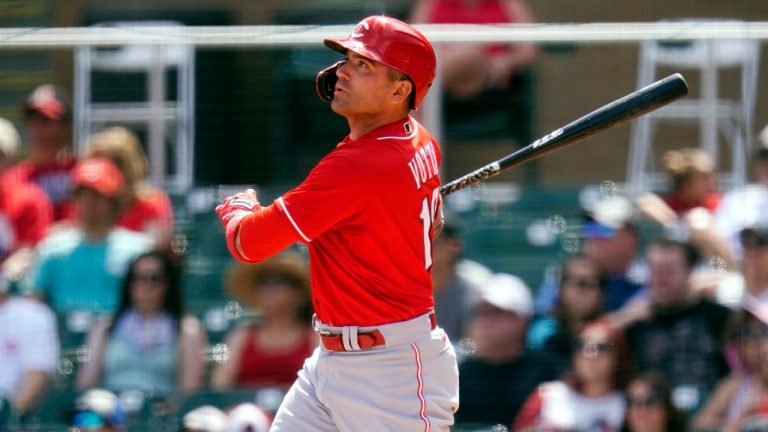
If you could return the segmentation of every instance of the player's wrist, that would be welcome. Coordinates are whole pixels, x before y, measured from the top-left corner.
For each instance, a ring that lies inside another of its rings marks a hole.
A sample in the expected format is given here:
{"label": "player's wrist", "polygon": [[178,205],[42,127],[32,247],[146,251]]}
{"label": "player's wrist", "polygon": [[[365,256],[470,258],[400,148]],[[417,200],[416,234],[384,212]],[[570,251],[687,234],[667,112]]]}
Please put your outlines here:
{"label": "player's wrist", "polygon": [[254,212],[243,210],[236,210],[227,216],[231,216],[225,224],[225,230],[227,246],[231,255],[241,262],[246,263],[251,263],[244,254],[239,243],[239,236],[240,230],[243,220]]}

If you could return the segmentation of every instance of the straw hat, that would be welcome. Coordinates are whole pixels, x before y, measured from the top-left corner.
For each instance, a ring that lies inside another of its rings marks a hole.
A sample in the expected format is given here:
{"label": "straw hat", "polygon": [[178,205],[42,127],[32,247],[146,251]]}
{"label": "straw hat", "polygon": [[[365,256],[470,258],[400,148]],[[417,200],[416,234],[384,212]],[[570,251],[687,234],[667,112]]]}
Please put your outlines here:
{"label": "straw hat", "polygon": [[256,264],[234,264],[227,273],[226,283],[228,293],[244,305],[251,308],[258,309],[260,305],[258,285],[258,280],[266,277],[286,277],[295,288],[299,288],[308,296],[310,285],[309,270],[306,260],[299,255],[291,252],[283,252]]}

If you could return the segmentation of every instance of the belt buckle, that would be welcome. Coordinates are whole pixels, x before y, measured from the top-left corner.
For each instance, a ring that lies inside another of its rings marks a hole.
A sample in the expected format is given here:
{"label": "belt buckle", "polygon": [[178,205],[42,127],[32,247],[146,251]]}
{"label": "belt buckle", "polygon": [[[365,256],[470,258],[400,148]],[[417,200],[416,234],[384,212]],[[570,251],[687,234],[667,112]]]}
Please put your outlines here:
{"label": "belt buckle", "polygon": [[312,326],[315,332],[319,334],[321,336],[330,336],[332,335],[330,331],[326,330],[322,330],[319,326],[317,320],[317,316],[313,314],[312,321]]}

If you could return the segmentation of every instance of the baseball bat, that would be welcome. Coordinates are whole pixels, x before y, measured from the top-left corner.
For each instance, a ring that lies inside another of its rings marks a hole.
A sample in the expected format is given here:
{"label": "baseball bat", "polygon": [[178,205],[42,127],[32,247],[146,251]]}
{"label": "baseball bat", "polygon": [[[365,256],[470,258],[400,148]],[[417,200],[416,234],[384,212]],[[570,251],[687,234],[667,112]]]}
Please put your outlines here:
{"label": "baseball bat", "polygon": [[688,88],[685,80],[680,74],[676,73],[603,106],[580,118],[538,139],[532,143],[498,160],[488,164],[441,187],[441,194],[445,196],[494,176],[507,169],[519,165],[543,155],[615,127],[670,103],[688,94]]}

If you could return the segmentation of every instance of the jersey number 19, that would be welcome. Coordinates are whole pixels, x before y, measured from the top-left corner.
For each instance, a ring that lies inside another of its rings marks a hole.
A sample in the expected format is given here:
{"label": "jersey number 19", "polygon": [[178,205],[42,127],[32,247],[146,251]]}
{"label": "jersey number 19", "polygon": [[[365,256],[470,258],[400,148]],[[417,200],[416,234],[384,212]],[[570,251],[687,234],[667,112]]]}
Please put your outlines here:
{"label": "jersey number 19", "polygon": [[425,262],[425,268],[428,269],[432,266],[432,238],[431,233],[433,225],[439,209],[440,199],[440,188],[435,188],[432,193],[431,200],[427,196],[423,199],[420,217],[423,227],[424,254]]}

